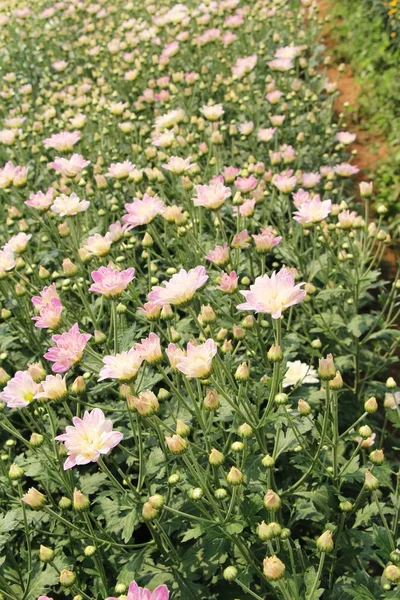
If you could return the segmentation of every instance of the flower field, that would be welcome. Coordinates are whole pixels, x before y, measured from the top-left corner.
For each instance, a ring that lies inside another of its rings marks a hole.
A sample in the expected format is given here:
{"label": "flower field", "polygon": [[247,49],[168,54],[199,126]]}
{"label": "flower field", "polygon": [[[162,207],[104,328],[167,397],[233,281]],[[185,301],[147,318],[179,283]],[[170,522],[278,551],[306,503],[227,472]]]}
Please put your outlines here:
{"label": "flower field", "polygon": [[332,109],[337,89],[325,76],[317,3],[313,0],[96,1],[84,0],[19,2],[4,0],[0,2],[0,237],[0,600],[382,600],[400,597],[400,472],[399,467],[400,389],[397,385],[400,301],[399,270],[393,278],[382,274],[382,258],[393,240],[386,218],[388,208],[376,201],[373,182],[361,178],[351,148],[356,136]]}

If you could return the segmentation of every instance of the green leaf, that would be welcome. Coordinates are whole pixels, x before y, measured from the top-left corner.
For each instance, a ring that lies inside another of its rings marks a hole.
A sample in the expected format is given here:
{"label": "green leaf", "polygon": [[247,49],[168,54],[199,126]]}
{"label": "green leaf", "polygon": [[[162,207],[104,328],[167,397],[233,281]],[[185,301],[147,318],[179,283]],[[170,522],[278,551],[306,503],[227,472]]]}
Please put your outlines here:
{"label": "green leaf", "polygon": [[231,534],[240,533],[243,531],[244,527],[245,526],[241,523],[237,522],[232,522],[234,523],[229,523],[225,528],[228,533]]}
{"label": "green leaf", "polygon": [[372,326],[375,321],[374,315],[356,315],[349,321],[348,326],[348,330],[358,339],[364,333]]}
{"label": "green leaf", "polygon": [[186,532],[182,538],[181,542],[186,542],[190,540],[199,538],[202,535],[203,531],[200,525],[196,525],[196,526],[186,531]]}
{"label": "green leaf", "polygon": [[311,596],[312,589],[317,575],[317,570],[313,567],[309,567],[304,575],[304,581],[306,588],[306,592],[305,597],[306,595],[307,600],[318,600],[324,591],[324,589],[322,588],[315,589]]}
{"label": "green leaf", "polygon": [[58,583],[59,577],[57,571],[49,565],[43,570],[38,572],[33,578],[30,585],[29,590],[28,600],[37,600],[38,596],[48,592],[50,587]]}
{"label": "green leaf", "polygon": [[126,543],[128,543],[132,537],[135,526],[137,525],[139,521],[136,509],[134,508],[127,514],[123,520],[122,540]]}
{"label": "green leaf", "polygon": [[368,504],[363,508],[357,511],[356,516],[355,522],[353,526],[355,528],[359,527],[362,524],[366,524],[370,521],[372,517],[378,514],[378,509],[375,503],[371,503],[373,504]]}

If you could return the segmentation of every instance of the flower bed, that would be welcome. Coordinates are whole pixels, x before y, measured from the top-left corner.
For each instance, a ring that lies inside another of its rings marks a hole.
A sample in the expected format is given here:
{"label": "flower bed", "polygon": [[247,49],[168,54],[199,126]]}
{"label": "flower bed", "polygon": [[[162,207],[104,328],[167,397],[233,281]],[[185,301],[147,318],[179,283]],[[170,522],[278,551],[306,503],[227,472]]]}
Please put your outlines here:
{"label": "flower bed", "polygon": [[400,393],[388,370],[397,360],[400,280],[383,281],[379,264],[389,240],[385,206],[376,206],[377,220],[370,220],[373,184],[361,182],[362,207],[357,204],[351,179],[357,172],[346,149],[355,136],[337,126],[331,109],[335,88],[322,75],[317,13],[313,0],[174,2],[38,2],[31,6],[6,1],[1,8],[3,114],[0,135],[1,250],[0,255],[1,326],[0,357],[2,452],[0,497],[1,595],[8,600],[80,599],[175,600],[264,598],[344,600],[398,598],[400,577],[398,539],[400,488],[395,436],[400,424]]}

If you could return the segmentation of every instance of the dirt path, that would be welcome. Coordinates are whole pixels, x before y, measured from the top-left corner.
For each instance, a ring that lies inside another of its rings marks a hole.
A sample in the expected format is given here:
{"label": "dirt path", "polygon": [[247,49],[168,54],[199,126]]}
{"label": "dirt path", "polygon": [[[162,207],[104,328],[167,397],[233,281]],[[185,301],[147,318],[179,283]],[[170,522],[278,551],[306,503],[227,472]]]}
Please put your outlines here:
{"label": "dirt path", "polygon": [[[357,183],[368,180],[371,172],[375,170],[380,162],[388,156],[389,151],[387,143],[383,137],[362,127],[362,123],[356,121],[354,117],[358,111],[359,99],[363,92],[356,80],[351,65],[344,65],[344,71],[339,71],[338,65],[330,65],[326,70],[330,81],[336,83],[339,94],[334,101],[334,108],[337,113],[347,112],[346,120],[349,124],[349,130],[357,135],[357,139],[349,148],[357,152],[352,162],[359,167],[360,171],[356,179]],[[337,45],[333,31],[338,20],[331,19],[324,24],[322,31],[323,35],[323,41],[329,52],[334,50]],[[393,248],[388,245],[384,258],[384,272],[386,277],[392,278],[396,275],[397,258]],[[324,19],[333,14],[334,0],[317,0],[320,18]],[[345,109],[346,102],[353,108],[351,112]],[[356,191],[359,198],[357,184]]]}

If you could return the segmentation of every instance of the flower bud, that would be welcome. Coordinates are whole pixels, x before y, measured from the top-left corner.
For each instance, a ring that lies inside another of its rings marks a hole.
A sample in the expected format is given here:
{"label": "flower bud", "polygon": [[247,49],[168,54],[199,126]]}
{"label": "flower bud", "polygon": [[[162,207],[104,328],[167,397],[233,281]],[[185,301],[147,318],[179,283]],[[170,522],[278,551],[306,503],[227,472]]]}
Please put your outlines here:
{"label": "flower bud", "polygon": [[213,309],[210,305],[203,305],[200,310],[201,310],[199,317],[199,319],[203,324],[207,324],[214,323],[216,320],[216,315]]}
{"label": "flower bud", "polygon": [[183,420],[179,419],[178,418],[176,425],[176,434],[181,436],[184,437],[188,437],[190,433],[190,428]]}
{"label": "flower bud", "polygon": [[361,426],[358,430],[359,435],[365,439],[366,439],[372,435],[372,429],[367,425],[363,425],[365,426]]}
{"label": "flower bud", "polygon": [[242,362],[238,367],[236,371],[234,376],[236,380],[240,382],[249,380],[249,368],[246,362]]}
{"label": "flower bud", "polygon": [[72,502],[69,498],[65,497],[62,497],[59,502],[58,505],[60,509],[65,510],[70,508],[72,504]]}
{"label": "flower bud", "polygon": [[168,483],[171,485],[175,485],[176,484],[180,481],[180,477],[179,473],[174,473],[170,475],[168,479]]}
{"label": "flower bud", "polygon": [[21,479],[24,475],[24,470],[18,465],[14,463],[12,464],[11,464],[9,468],[8,477],[13,481],[17,481]]}
{"label": "flower bud", "polygon": [[336,371],[336,374],[334,378],[329,381],[329,388],[333,390],[340,390],[343,386],[343,380],[340,371]]}
{"label": "flower bud", "polygon": [[321,552],[330,553],[334,550],[334,544],[333,539],[332,532],[328,530],[327,530],[318,538],[316,543],[317,547]]}
{"label": "flower bud", "polygon": [[157,397],[160,402],[167,400],[170,396],[171,395],[169,391],[170,390],[168,390],[164,388],[160,388],[157,394]]}
{"label": "flower bud", "polygon": [[373,190],[373,183],[371,182],[363,182],[365,181],[359,183],[360,195],[364,198],[366,198],[372,196]]}
{"label": "flower bud", "polygon": [[28,371],[35,383],[39,383],[45,379],[46,375],[46,371],[45,371],[41,362],[37,362],[35,363],[31,363],[28,367]]}
{"label": "flower bud", "polygon": [[90,504],[89,498],[82,493],[81,491],[76,488],[74,489],[73,498],[73,508],[77,511],[83,511],[88,509]]}
{"label": "flower bud", "polygon": [[369,399],[365,401],[364,406],[365,411],[369,413],[373,413],[377,411],[378,409],[378,405],[377,401],[375,397],[370,397]]}
{"label": "flower bud", "polygon": [[50,562],[53,560],[54,556],[54,551],[50,548],[43,546],[45,545],[40,545],[39,554],[39,558],[41,562],[46,563]]}
{"label": "flower bud", "polygon": [[388,389],[393,389],[397,387],[397,384],[393,377],[389,377],[386,382],[386,384],[385,384]]}
{"label": "flower bud", "polygon": [[241,324],[244,329],[251,329],[254,325],[254,318],[252,315],[248,315],[242,320]]}
{"label": "flower bud", "polygon": [[206,396],[203,401],[203,403],[204,407],[208,410],[214,410],[218,408],[220,403],[219,402],[218,396],[216,391],[211,389],[209,389]]}
{"label": "flower bud", "polygon": [[368,469],[365,473],[365,477],[364,484],[366,489],[369,490],[374,490],[378,489],[379,485],[379,481]]}
{"label": "flower bud", "polygon": [[282,540],[289,539],[291,536],[291,530],[288,528],[283,528],[281,533],[280,537]]}
{"label": "flower bud", "polygon": [[93,556],[96,552],[96,547],[92,545],[89,545],[84,548],[84,555],[88,557],[89,557]]}
{"label": "flower bud", "polygon": [[114,589],[116,594],[122,594],[126,592],[127,588],[126,584],[124,583],[117,583]]}
{"label": "flower bud", "polygon": [[266,509],[271,511],[275,511],[279,509],[281,505],[281,500],[278,494],[271,489],[269,489],[265,495],[264,498],[263,502]]}
{"label": "flower bud", "polygon": [[238,572],[237,568],[233,566],[229,566],[224,569],[223,574],[224,579],[228,581],[233,581],[237,578]]}
{"label": "flower bud", "polygon": [[193,488],[189,490],[188,493],[189,498],[195,501],[196,501],[200,500],[203,496],[203,490],[200,488]]}
{"label": "flower bud", "polygon": [[390,553],[390,559],[393,563],[398,564],[400,563],[400,551],[398,548]]}
{"label": "flower bud", "polygon": [[311,347],[314,349],[320,349],[322,347],[322,343],[320,339],[318,338],[311,342]]}
{"label": "flower bud", "polygon": [[154,243],[153,239],[149,233],[147,232],[146,232],[143,238],[142,242],[142,246],[145,248],[152,247]]}
{"label": "flower bud", "polygon": [[76,576],[74,572],[64,569],[60,574],[59,580],[61,585],[64,587],[69,588],[73,586],[76,580]]}
{"label": "flower bud", "polygon": [[262,465],[267,468],[272,468],[275,464],[275,460],[272,456],[267,454],[267,455],[264,456],[262,460]]}
{"label": "flower bud", "polygon": [[278,523],[274,522],[267,524],[263,521],[257,526],[257,534],[261,540],[266,541],[273,539],[277,537],[281,534],[282,530],[281,526]]}
{"label": "flower bud", "polygon": [[341,501],[339,505],[341,511],[345,513],[350,512],[353,510],[353,506],[355,505],[349,501]]}
{"label": "flower bud", "polygon": [[244,448],[244,446],[243,442],[239,441],[236,441],[231,444],[230,448],[232,452],[242,452]]}
{"label": "flower bud", "polygon": [[[173,320],[174,316],[173,310],[172,308],[169,304],[165,304],[162,308],[159,314],[162,320],[167,321]],[[155,311],[155,316],[157,315],[158,318],[158,315]]]}
{"label": "flower bud", "polygon": [[381,449],[377,449],[370,453],[369,458],[373,464],[380,465],[384,462],[385,459],[383,450]]}
{"label": "flower bud", "polygon": [[245,338],[246,337],[246,333],[244,329],[243,328],[236,325],[234,325],[232,329],[234,339],[237,340],[241,340]]}
{"label": "flower bud", "polygon": [[142,416],[149,416],[153,414],[159,410],[159,405],[158,400],[154,393],[150,390],[146,390],[141,393],[138,397],[130,396],[127,397],[127,402],[129,410],[135,410]]}
{"label": "flower bud", "polygon": [[219,489],[215,490],[214,496],[219,500],[222,500],[226,498],[228,494],[226,490],[223,488],[217,488]]}
{"label": "flower bud", "polygon": [[284,405],[288,403],[289,399],[288,395],[282,392],[277,394],[276,394],[274,398],[275,403],[279,406],[280,405]]}
{"label": "flower bud", "polygon": [[336,375],[336,369],[334,363],[332,354],[328,354],[326,358],[319,359],[319,366],[318,371],[320,378],[324,381],[328,381],[334,379]]}
{"label": "flower bud", "polygon": [[176,454],[180,454],[184,452],[187,448],[188,443],[187,442],[184,438],[179,435],[174,435],[170,437],[166,436],[165,439],[167,446],[171,453]]}
{"label": "flower bud", "polygon": [[238,435],[243,438],[247,438],[251,437],[253,433],[253,429],[252,428],[249,424],[245,423],[238,427]]}
{"label": "flower bud", "polygon": [[0,386],[4,386],[11,378],[10,376],[4,369],[0,367]]}
{"label": "flower bud", "polygon": [[66,277],[72,277],[77,274],[78,270],[78,267],[68,258],[67,258],[63,260],[62,264],[62,268],[63,272]]}
{"label": "flower bud", "polygon": [[227,482],[234,486],[243,484],[243,475],[240,471],[240,470],[233,466],[232,466],[227,476]]}
{"label": "flower bud", "polygon": [[266,579],[270,581],[276,581],[280,579],[284,576],[285,570],[285,566],[283,562],[275,555],[271,557],[266,557],[263,562],[263,572]]}
{"label": "flower bud", "polygon": [[30,438],[30,444],[34,447],[38,447],[42,445],[44,441],[44,439],[43,435],[36,433],[32,433],[31,437]]}
{"label": "flower bud", "polygon": [[393,583],[399,583],[400,581],[400,568],[393,564],[387,566],[384,571],[384,575],[389,582]]}
{"label": "flower bud", "polygon": [[148,500],[152,507],[158,510],[162,508],[165,502],[165,501],[164,497],[160,494],[155,494],[151,496],[150,496]]}
{"label": "flower bud", "polygon": [[44,505],[46,501],[46,497],[35,488],[31,487],[27,493],[22,496],[21,500],[30,507],[35,510],[40,508]]}
{"label": "flower bud", "polygon": [[305,416],[309,415],[312,411],[311,407],[307,401],[303,399],[299,399],[298,404],[298,410],[301,415]]}
{"label": "flower bud", "polygon": [[86,389],[86,384],[84,379],[83,376],[77,376],[71,385],[71,392],[76,395],[81,395],[85,393]]}
{"label": "flower bud", "polygon": [[144,503],[142,510],[142,516],[145,521],[149,521],[157,518],[159,511],[155,508],[152,505],[149,501],[148,501]]}
{"label": "flower bud", "polygon": [[282,362],[283,358],[283,353],[281,348],[279,345],[273,344],[268,351],[267,356],[268,360],[272,362]]}
{"label": "flower bud", "polygon": [[217,450],[218,449],[213,448],[210,453],[209,456],[209,463],[212,465],[217,466],[222,465],[225,459],[224,454]]}

